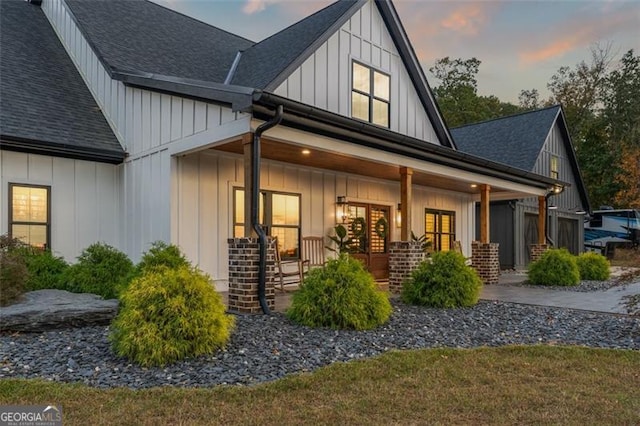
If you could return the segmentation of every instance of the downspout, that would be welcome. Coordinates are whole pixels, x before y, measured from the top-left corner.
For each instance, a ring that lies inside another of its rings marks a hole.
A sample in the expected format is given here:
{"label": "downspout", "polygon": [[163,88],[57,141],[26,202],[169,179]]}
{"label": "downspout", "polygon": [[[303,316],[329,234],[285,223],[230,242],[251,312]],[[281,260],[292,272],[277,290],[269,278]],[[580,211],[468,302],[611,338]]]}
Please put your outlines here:
{"label": "downspout", "polygon": [[253,228],[258,236],[259,250],[258,296],[260,305],[264,314],[271,314],[266,299],[266,260],[267,236],[259,221],[260,172],[261,138],[262,133],[275,126],[281,122],[283,115],[283,106],[278,104],[275,116],[270,120],[261,124],[255,131],[253,140],[251,166],[252,168],[252,186],[251,223]]}

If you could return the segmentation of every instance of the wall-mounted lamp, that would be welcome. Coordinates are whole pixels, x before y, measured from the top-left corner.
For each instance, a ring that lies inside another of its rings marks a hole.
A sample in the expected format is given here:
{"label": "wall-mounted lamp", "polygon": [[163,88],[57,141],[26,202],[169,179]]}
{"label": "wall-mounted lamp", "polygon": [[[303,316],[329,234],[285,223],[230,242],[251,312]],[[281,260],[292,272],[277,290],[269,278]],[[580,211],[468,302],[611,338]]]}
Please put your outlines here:
{"label": "wall-mounted lamp", "polygon": [[559,185],[555,185],[547,190],[549,191],[549,192],[554,194],[558,194],[564,191],[564,186]]}
{"label": "wall-mounted lamp", "polygon": [[549,205],[548,208],[550,210],[557,210],[558,208],[558,206],[553,205]]}
{"label": "wall-mounted lamp", "polygon": [[578,210],[574,212],[576,213],[574,214],[581,215],[586,215],[586,211],[582,210]]}
{"label": "wall-mounted lamp", "polygon": [[347,222],[349,216],[348,211],[349,210],[348,203],[345,196],[338,196],[336,203],[336,221],[343,224]]}
{"label": "wall-mounted lamp", "polygon": [[399,228],[401,228],[402,224],[402,212],[401,205],[402,204],[398,203],[396,213],[396,226]]}

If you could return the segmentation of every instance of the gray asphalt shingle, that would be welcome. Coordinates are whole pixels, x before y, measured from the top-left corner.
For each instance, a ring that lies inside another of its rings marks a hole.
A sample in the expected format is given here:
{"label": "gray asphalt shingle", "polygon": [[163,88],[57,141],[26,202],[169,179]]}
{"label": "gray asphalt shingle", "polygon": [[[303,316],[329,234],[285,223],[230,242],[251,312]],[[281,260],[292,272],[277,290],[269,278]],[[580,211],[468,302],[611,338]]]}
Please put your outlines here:
{"label": "gray asphalt shingle", "polygon": [[67,3],[84,35],[90,40],[98,54],[111,69],[119,71],[140,72],[222,83],[225,79],[238,51],[252,47],[253,42],[145,0],[94,1],[90,0],[66,0]]}
{"label": "gray asphalt shingle", "polygon": [[467,153],[527,171],[532,171],[545,141],[560,111],[560,106],[556,105],[551,107],[455,128],[450,130],[459,151]]}
{"label": "gray asphalt shingle", "polygon": [[6,145],[8,140],[19,140],[43,147],[48,146],[71,150],[106,153],[115,159],[124,157],[124,152],[95,101],[40,8],[21,0],[0,0],[0,37],[2,44],[0,55],[0,134]]}

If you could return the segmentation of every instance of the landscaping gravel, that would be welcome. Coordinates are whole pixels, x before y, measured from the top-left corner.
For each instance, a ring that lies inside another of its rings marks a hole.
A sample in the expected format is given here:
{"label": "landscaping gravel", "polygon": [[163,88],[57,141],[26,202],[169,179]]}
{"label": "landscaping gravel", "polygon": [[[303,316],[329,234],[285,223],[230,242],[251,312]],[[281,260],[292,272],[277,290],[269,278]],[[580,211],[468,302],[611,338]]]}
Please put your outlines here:
{"label": "landscaping gravel", "polygon": [[107,327],[74,328],[34,334],[0,334],[0,378],[36,378],[60,382],[74,382],[102,388],[115,387],[144,388],[167,385],[189,387],[225,384],[249,385],[278,379],[289,374],[307,372],[332,363],[374,356],[389,350],[444,347],[465,348],[519,344],[561,344],[608,348],[640,349],[640,318],[627,316],[497,302],[481,301],[473,308],[444,310],[409,306],[393,299],[394,313],[387,324],[370,331],[338,331],[326,329],[314,329],[294,324],[281,314],[245,316],[238,316],[236,329],[227,348],[212,355],[199,357],[161,368],[142,368],[114,355],[110,349]]}

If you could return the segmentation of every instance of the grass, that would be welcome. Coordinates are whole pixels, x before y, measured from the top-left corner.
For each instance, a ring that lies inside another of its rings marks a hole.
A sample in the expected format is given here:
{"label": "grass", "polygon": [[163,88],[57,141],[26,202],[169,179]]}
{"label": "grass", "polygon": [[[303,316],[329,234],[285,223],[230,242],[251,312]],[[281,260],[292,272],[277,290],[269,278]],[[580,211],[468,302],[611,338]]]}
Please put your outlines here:
{"label": "grass", "polygon": [[440,349],[389,352],[379,357],[345,364],[335,364],[310,374],[292,376],[276,382],[252,387],[224,386],[198,389],[158,388],[137,391],[126,389],[101,390],[84,386],[16,379],[0,381],[0,404],[62,404],[65,425],[104,424],[146,425],[159,424],[193,425],[200,424],[522,424],[640,424],[640,351],[544,346],[515,346],[499,348],[482,348],[470,350]]}

